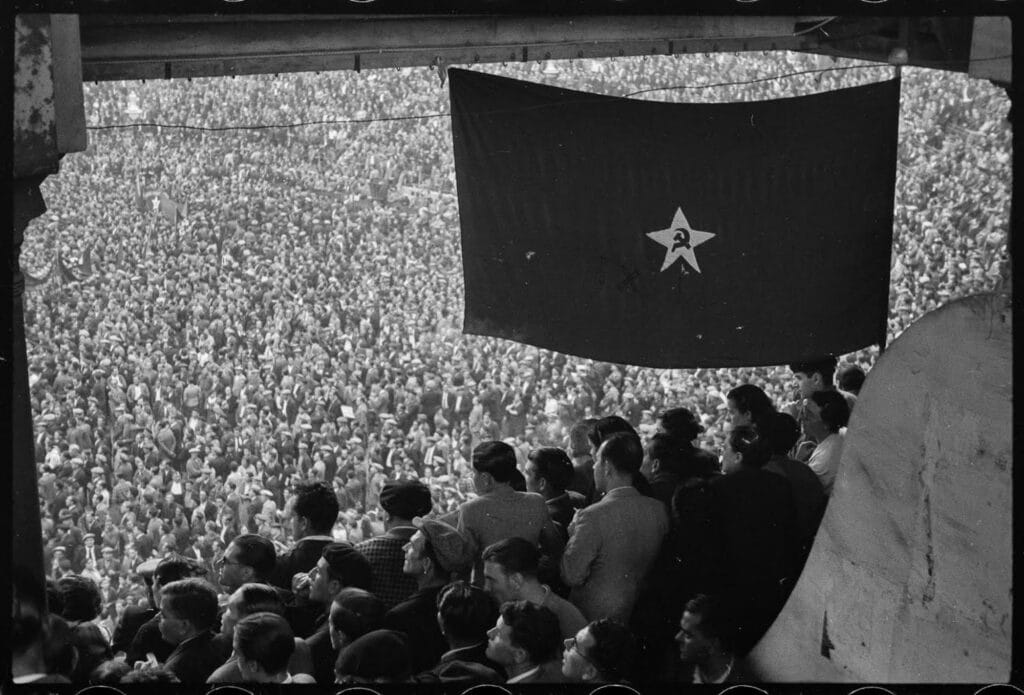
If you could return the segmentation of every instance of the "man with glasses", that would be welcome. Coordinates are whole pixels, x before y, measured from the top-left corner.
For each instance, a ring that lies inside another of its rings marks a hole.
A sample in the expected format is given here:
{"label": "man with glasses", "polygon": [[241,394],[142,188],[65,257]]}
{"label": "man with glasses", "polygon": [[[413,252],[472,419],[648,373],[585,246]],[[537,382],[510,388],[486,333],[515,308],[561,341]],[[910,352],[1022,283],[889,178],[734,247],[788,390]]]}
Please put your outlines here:
{"label": "man with glasses", "polygon": [[[243,534],[231,541],[220,558],[215,563],[218,573],[218,581],[228,596],[247,583],[268,583],[276,563],[276,553],[274,545],[270,540],[255,534]],[[282,595],[282,601],[288,596]]]}
{"label": "man with glasses", "polygon": [[582,629],[573,637],[566,639],[561,671],[569,682],[599,683],[628,683],[639,654],[637,642],[631,632],[618,622],[606,619],[601,619],[591,623]]}
{"label": "man with glasses", "polygon": [[566,681],[559,663],[560,635],[558,619],[553,612],[546,608],[537,606],[527,601],[506,602],[501,606],[500,615],[494,627],[488,633],[487,658],[502,666],[509,677],[508,683],[561,683]]}

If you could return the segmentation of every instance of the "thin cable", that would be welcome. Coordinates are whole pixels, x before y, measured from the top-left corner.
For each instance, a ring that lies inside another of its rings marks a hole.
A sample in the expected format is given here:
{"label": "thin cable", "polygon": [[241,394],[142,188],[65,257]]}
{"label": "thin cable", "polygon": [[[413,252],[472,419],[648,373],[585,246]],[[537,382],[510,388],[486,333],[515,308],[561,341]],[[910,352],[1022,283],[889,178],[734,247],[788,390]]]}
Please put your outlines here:
{"label": "thin cable", "polygon": [[[388,116],[373,118],[351,119],[329,119],[288,124],[266,124],[212,127],[181,124],[170,124],[145,122],[87,126],[86,130],[108,130],[143,127],[153,127],[210,132],[220,132],[241,130],[248,131],[295,128],[320,125],[386,122],[450,117],[450,112],[403,116]],[[802,75],[837,71],[891,68],[889,64],[880,63],[871,65],[840,66],[800,71],[750,80],[699,85],[680,85],[650,88],[631,92],[621,96],[624,98],[657,91],[674,90],[698,90],[729,86],[739,86],[767,82]],[[1000,60],[1012,57],[1008,55],[985,58],[979,60]]]}
{"label": "thin cable", "polygon": [[839,17],[836,16],[832,16],[816,24],[809,28],[793,33],[793,37],[805,35],[813,32],[819,29],[832,22]]}
{"label": "thin cable", "polygon": [[93,126],[87,126],[87,130],[105,130],[140,127],[153,127],[216,132],[238,130],[256,130],[294,128],[317,125],[322,125],[356,123],[369,123],[423,119],[450,116],[450,112],[429,114],[356,119],[341,119],[310,121],[288,124],[269,124],[211,127],[182,124],[171,124],[140,122],[134,123]]}
{"label": "thin cable", "polygon": [[886,64],[872,65],[842,66],[807,70],[745,81],[715,83],[703,85],[682,85],[659,87],[639,90],[625,94],[624,97],[629,97],[650,92],[666,90],[693,90],[706,89],[727,86],[738,86],[771,81],[801,75],[835,71],[873,69],[892,67]]}

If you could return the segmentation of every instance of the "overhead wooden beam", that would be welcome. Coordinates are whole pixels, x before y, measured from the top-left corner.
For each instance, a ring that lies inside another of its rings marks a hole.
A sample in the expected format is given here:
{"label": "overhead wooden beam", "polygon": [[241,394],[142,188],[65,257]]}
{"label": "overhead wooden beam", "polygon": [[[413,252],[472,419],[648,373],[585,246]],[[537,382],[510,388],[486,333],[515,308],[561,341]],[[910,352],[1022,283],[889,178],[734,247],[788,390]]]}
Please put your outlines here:
{"label": "overhead wooden beam", "polygon": [[808,18],[788,17],[703,17],[655,16],[513,17],[479,16],[438,17],[324,16],[236,16],[232,17],[95,15],[82,17],[82,48],[83,78],[88,81],[170,78],[480,63],[749,50],[813,50],[818,42],[814,34],[798,34],[793,28]]}

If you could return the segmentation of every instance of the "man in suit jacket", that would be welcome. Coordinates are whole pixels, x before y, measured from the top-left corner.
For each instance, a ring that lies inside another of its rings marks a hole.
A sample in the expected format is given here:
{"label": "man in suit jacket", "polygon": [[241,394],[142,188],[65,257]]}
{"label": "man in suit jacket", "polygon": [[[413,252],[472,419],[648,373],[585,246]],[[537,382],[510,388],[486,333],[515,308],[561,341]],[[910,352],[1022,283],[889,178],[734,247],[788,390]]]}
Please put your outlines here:
{"label": "man in suit jacket", "polygon": [[205,579],[189,578],[170,583],[162,588],[160,607],[160,632],[165,641],[177,645],[162,666],[170,671],[184,684],[205,683],[207,679],[224,661],[223,655],[213,647],[214,630],[218,617],[217,591]]}
{"label": "man in suit jacket", "polygon": [[93,567],[98,567],[101,558],[100,549],[96,547],[95,541],[96,537],[92,532],[84,534],[83,539],[84,545],[76,550],[73,565],[76,572],[81,573],[91,560]]}
{"label": "man in suit jacket", "polygon": [[457,527],[471,542],[474,558],[474,584],[479,585],[483,583],[483,567],[480,558],[482,551],[488,546],[506,538],[519,537],[541,547],[546,554],[552,557],[559,557],[564,543],[557,527],[549,516],[544,498],[537,493],[519,492],[512,489],[511,483],[517,471],[515,452],[511,446],[499,441],[482,442],[473,450],[474,485],[480,496],[463,503],[459,509]]}
{"label": "man in suit jacket", "polygon": [[572,588],[570,598],[588,620],[610,618],[628,625],[640,586],[653,565],[669,528],[668,514],[660,501],[640,494],[631,484],[643,463],[643,448],[638,436],[631,432],[617,432],[606,439],[598,449],[594,469],[596,490],[606,493],[600,501],[578,512],[569,529],[570,537],[562,559],[562,579]]}

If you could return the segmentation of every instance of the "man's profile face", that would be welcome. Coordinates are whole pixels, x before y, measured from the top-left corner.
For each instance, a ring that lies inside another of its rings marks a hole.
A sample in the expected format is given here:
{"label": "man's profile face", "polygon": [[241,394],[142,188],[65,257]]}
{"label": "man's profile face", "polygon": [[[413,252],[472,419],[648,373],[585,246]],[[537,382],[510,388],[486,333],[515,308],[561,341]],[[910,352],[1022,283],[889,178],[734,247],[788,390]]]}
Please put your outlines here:
{"label": "man's profile face", "polygon": [[241,591],[240,589],[231,594],[226,605],[221,624],[221,633],[227,636],[233,635],[234,627],[242,617],[240,611],[242,600]]}
{"label": "man's profile face", "polygon": [[309,596],[311,602],[323,603],[331,600],[329,584],[330,580],[329,566],[326,560],[321,557],[318,561],[316,566],[309,572],[311,581]]}
{"label": "man's profile face", "polygon": [[795,372],[794,377],[798,383],[800,394],[800,398],[807,399],[814,393],[821,389],[820,376],[816,373],[809,374],[802,372]]}
{"label": "man's profile face", "polygon": [[711,641],[703,634],[700,625],[702,619],[700,615],[685,611],[680,622],[680,629],[675,638],[678,645],[680,658],[683,663],[690,664],[699,664],[706,660],[711,653],[713,648]]}
{"label": "man's profile face", "polygon": [[170,610],[169,606],[169,602],[167,598],[161,598],[160,605],[159,631],[164,640],[169,643],[176,645],[185,640],[190,627],[190,623]]}
{"label": "man's profile face", "polygon": [[513,601],[518,599],[517,593],[512,583],[511,578],[500,564],[488,561],[484,563],[484,590],[494,598],[498,605],[500,605],[508,601]]}
{"label": "man's profile face", "polygon": [[609,465],[605,457],[605,449],[603,444],[597,450],[594,457],[594,462],[593,473],[596,491],[603,493],[607,491],[607,475],[609,471]]}
{"label": "man's profile face", "polygon": [[528,461],[525,467],[524,476],[526,488],[527,492],[540,492],[540,487],[541,479],[538,474],[538,470],[536,466],[532,461]]}
{"label": "man's profile face", "polygon": [[591,634],[588,626],[578,631],[574,638],[565,641],[565,648],[563,653],[562,674],[572,681],[581,682],[588,680],[588,674],[593,674],[593,665],[588,654],[596,645],[596,640]]}
{"label": "man's profile face", "polygon": [[752,421],[749,412],[745,413],[740,411],[737,406],[735,400],[731,398],[727,400],[729,423],[732,428],[751,425]]}
{"label": "man's profile face", "polygon": [[814,440],[819,441],[830,434],[821,418],[821,407],[809,397],[805,402],[800,412],[800,423],[806,435]]}
{"label": "man's profile face", "polygon": [[515,664],[516,660],[515,653],[515,648],[511,640],[511,628],[505,624],[503,618],[499,616],[496,625],[487,632],[488,644],[486,651],[486,657],[503,666],[509,666]]}

